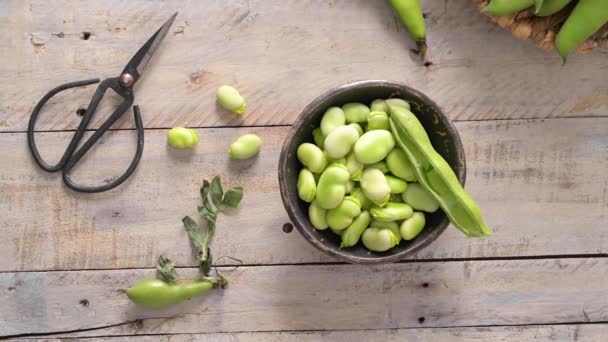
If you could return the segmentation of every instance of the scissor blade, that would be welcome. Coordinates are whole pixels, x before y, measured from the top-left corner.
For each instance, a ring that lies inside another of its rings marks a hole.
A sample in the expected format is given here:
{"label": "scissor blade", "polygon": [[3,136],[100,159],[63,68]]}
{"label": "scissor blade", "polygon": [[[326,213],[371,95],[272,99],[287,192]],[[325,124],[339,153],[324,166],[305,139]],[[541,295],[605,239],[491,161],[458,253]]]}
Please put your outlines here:
{"label": "scissor blade", "polygon": [[123,72],[132,74],[136,71],[135,79],[139,78],[142,74],[152,57],[167,34],[167,33],[178,13],[177,11],[159,28],[155,34],[151,36],[147,42],[139,49],[126,66]]}

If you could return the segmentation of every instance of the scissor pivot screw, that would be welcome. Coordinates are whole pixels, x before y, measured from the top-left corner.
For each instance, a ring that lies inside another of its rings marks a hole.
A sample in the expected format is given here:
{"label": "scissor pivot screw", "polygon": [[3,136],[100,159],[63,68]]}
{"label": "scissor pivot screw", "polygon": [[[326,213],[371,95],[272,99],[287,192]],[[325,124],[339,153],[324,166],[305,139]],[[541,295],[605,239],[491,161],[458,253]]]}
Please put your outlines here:
{"label": "scissor pivot screw", "polygon": [[122,74],[120,77],[120,82],[123,86],[128,87],[129,87],[134,84],[134,79],[132,75],[128,74]]}

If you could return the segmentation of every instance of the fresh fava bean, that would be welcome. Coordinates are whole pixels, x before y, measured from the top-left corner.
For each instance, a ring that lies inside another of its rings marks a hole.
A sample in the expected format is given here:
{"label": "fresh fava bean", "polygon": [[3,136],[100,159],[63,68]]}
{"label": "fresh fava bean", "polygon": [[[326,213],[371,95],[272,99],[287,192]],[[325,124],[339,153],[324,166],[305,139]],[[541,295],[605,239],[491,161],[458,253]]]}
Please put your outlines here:
{"label": "fresh fava bean", "polygon": [[383,252],[388,250],[392,248],[398,244],[398,237],[391,230],[387,229],[382,229],[370,227],[370,228],[365,229],[361,238],[363,243],[366,248],[372,251],[379,252]]}
{"label": "fresh fava bean", "polygon": [[369,113],[368,118],[367,131],[378,130],[390,130],[388,119],[388,114],[383,111],[373,111]]}
{"label": "fresh fava bean", "polygon": [[396,106],[405,108],[409,110],[410,110],[410,104],[406,101],[402,99],[398,98],[389,98],[391,99],[386,99],[385,102],[389,110],[386,110],[387,114],[390,110],[391,105],[392,106]]}
{"label": "fresh fava bean", "polygon": [[573,51],[586,40],[608,22],[608,2],[605,0],[580,0],[576,5],[572,12],[565,21],[555,39],[555,43],[556,49],[565,63],[569,53]]}
{"label": "fresh fava bean", "polygon": [[414,212],[411,217],[407,219],[402,222],[399,229],[401,237],[406,240],[411,240],[417,236],[423,229],[425,225],[425,215],[421,212]]}
{"label": "fresh fava bean", "polygon": [[360,124],[356,123],[351,123],[347,125],[350,126],[356,129],[359,135],[360,136],[364,134],[364,131]]}
{"label": "fresh fava bean", "polygon": [[341,244],[340,248],[345,248],[353,246],[360,240],[361,236],[368,226],[371,220],[371,217],[368,211],[362,211],[353,221],[343,232],[341,240]]}
{"label": "fresh fava bean", "polygon": [[398,194],[402,193],[406,190],[408,186],[407,182],[404,181],[396,177],[389,175],[384,176],[386,177],[388,184],[389,185],[391,194]]}
{"label": "fresh fava bean", "polygon": [[500,16],[512,14],[528,8],[534,5],[536,0],[491,0],[489,4],[481,10],[484,12],[496,16]]}
{"label": "fresh fava bean", "polygon": [[387,113],[389,109],[387,104],[386,104],[384,99],[377,99],[371,102],[370,109],[372,111],[382,111],[386,113]]}
{"label": "fresh fava bean", "polygon": [[325,137],[322,132],[320,128],[315,128],[312,133],[315,144],[317,146],[322,150],[324,149],[324,145]]}
{"label": "fresh fava bean", "polygon": [[297,186],[299,197],[304,201],[309,203],[313,201],[316,195],[316,182],[313,173],[305,168],[300,171],[298,178]]}
{"label": "fresh fava bean", "polygon": [[351,192],[351,196],[354,197],[358,200],[361,205],[361,209],[363,210],[367,210],[371,208],[373,204],[364,194],[361,188],[354,188]]}
{"label": "fresh fava bean", "polygon": [[403,201],[408,204],[414,209],[419,211],[423,211],[431,213],[437,211],[439,208],[439,203],[435,199],[430,192],[426,190],[423,186],[418,183],[410,183],[405,191],[402,195]]}
{"label": "fresh fava bean", "polygon": [[324,230],[328,228],[328,224],[326,218],[327,210],[320,207],[318,204],[317,200],[313,200],[309,207],[309,218],[314,228],[318,230]]}
{"label": "fresh fava bean", "polygon": [[167,139],[170,146],[179,149],[186,149],[194,147],[198,143],[199,139],[199,135],[195,130],[187,128],[179,127],[174,127],[168,131],[167,135]]}
{"label": "fresh fava bean", "polygon": [[322,174],[317,185],[317,190],[316,199],[320,207],[326,209],[332,209],[337,207],[344,200],[346,184],[349,180],[350,176],[346,167],[340,164],[333,163],[327,167],[327,168]]}
{"label": "fresh fava bean", "polygon": [[364,170],[361,177],[360,186],[362,190],[364,195],[375,204],[379,206],[382,206],[387,203],[387,202],[390,197],[390,188],[387,181],[385,175],[379,170],[374,168],[370,168]]}
{"label": "fresh fava bean", "polygon": [[409,218],[413,214],[413,210],[411,206],[407,204],[403,203],[395,203],[389,202],[383,207],[375,206],[370,209],[370,213],[375,220],[380,221],[397,221]]}
{"label": "fresh fava bean", "polygon": [[[475,237],[492,234],[484,222],[479,208],[472,198],[465,192],[454,172],[442,156],[435,151],[424,128],[414,114],[407,110],[397,107],[390,107],[390,118],[391,130],[395,136],[399,147],[404,151],[414,167],[418,181],[435,199],[454,225],[468,236]],[[409,183],[408,189],[413,186]]]}
{"label": "fresh fava bean", "polygon": [[327,151],[325,151],[323,152],[328,163],[329,164],[335,163],[340,164],[346,166],[346,158],[344,157],[336,158],[332,158],[328,155]]}
{"label": "fresh fava bean", "polygon": [[342,110],[344,111],[346,122],[351,123],[367,122],[367,117],[370,111],[369,107],[361,103],[348,103],[342,106]]}
{"label": "fresh fava bean", "polygon": [[386,163],[390,172],[394,175],[406,181],[411,182],[416,181],[416,177],[414,168],[408,158],[406,154],[398,147],[387,154]]}
{"label": "fresh fava bean", "polygon": [[391,133],[385,130],[375,130],[367,132],[357,140],[354,146],[355,155],[358,161],[365,164],[370,164],[378,162],[386,158],[387,154],[394,148],[395,142]]}
{"label": "fresh fava bean", "polygon": [[235,88],[227,85],[223,85],[218,88],[216,94],[218,103],[224,108],[228,110],[237,114],[243,114],[246,109],[246,104],[243,98]]}
{"label": "fresh fava bean", "polygon": [[339,236],[342,236],[345,232],[347,230],[343,229],[338,230],[331,228],[329,229],[335,234]]}
{"label": "fresh fava bean", "polygon": [[355,143],[359,139],[359,135],[357,131],[354,127],[350,126],[340,126],[333,130],[326,138],[324,144],[327,155],[331,158],[341,158],[345,156],[350,152],[352,148]]}
{"label": "fresh fava bean", "polygon": [[338,230],[347,228],[353,221],[361,212],[360,203],[356,198],[351,196],[347,196],[336,208],[328,210],[326,218],[329,227]]}
{"label": "fresh fava bean", "polygon": [[345,189],[345,193],[348,194],[350,194],[355,187],[355,185],[354,181],[350,180],[346,183]]}
{"label": "fresh fava bean", "polygon": [[389,171],[387,164],[386,165],[385,161],[381,161],[372,164],[366,165],[365,164],[364,169],[371,168],[375,168],[380,170],[383,174],[387,174]]}
{"label": "fresh fava bean", "polygon": [[345,113],[341,108],[337,107],[332,107],[325,111],[320,123],[320,128],[324,136],[327,137],[332,131],[338,127],[345,125]]}
{"label": "fresh fava bean", "polygon": [[399,243],[401,241],[400,228],[399,224],[398,223],[393,221],[387,222],[380,221],[373,219],[369,225],[369,227],[377,228],[382,229],[388,229],[392,231],[397,237]]}
{"label": "fresh fava bean", "polygon": [[327,165],[327,161],[325,155],[321,149],[315,145],[310,143],[303,143],[298,147],[297,152],[297,156],[299,161],[307,168],[314,173],[319,173],[323,171]]}
{"label": "fresh fava bean", "polygon": [[361,177],[363,170],[364,165],[357,160],[354,154],[354,152],[350,152],[346,158],[346,166],[348,170],[350,175],[350,179],[354,181],[359,181]]}
{"label": "fresh fava bean", "polygon": [[229,156],[233,159],[247,159],[252,157],[260,151],[262,144],[262,140],[258,135],[249,133],[251,134],[245,134],[241,136],[233,143],[231,145],[228,152]]}
{"label": "fresh fava bean", "polygon": [[206,292],[215,287],[215,283],[208,281],[200,281],[184,284],[176,284],[174,285],[158,279],[147,279],[129,288],[125,289],[125,291],[130,300],[137,304],[147,307],[154,308],[159,308],[168,306],[191,298]]}
{"label": "fresh fava bean", "polygon": [[535,14],[538,16],[548,16],[552,15],[556,13],[562,9],[572,1],[573,0],[544,0],[541,5],[539,10]]}

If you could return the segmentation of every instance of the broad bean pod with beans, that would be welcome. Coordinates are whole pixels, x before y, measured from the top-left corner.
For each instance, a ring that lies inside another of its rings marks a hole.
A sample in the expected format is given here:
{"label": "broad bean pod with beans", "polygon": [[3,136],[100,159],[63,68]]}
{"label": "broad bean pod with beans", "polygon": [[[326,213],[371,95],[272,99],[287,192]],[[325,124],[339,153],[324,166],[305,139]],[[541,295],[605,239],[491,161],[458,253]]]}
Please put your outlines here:
{"label": "broad bean pod with beans", "polygon": [[[471,238],[491,234],[484,223],[478,206],[464,190],[450,166],[434,149],[426,132],[407,102],[402,99],[375,99],[368,105],[361,103],[348,103],[340,107],[329,107],[320,119],[320,128],[316,128],[308,139],[297,148],[297,156],[302,166],[297,183],[298,195],[302,201],[309,203],[308,217],[313,227],[318,230],[330,230],[341,237],[341,248],[350,248],[360,243],[372,252],[385,252],[405,241],[415,239],[423,230],[426,223],[425,214],[443,210],[453,224]],[[354,128],[354,124],[361,127],[361,131]]]}

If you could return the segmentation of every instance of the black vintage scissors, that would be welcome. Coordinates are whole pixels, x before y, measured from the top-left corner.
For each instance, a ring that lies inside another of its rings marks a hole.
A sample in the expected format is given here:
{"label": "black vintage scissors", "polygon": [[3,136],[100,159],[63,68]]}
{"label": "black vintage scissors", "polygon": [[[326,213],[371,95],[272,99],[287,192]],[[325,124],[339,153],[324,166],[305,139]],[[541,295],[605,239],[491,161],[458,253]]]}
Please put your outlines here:
{"label": "black vintage scissors", "polygon": [[[107,191],[121,184],[132,174],[140,160],[143,151],[144,137],[144,131],[140,112],[137,104],[133,107],[137,136],[137,149],[133,160],[124,174],[100,186],[84,186],[76,184],[70,179],[70,171],[78,162],[115,122],[125,114],[134,101],[134,97],[132,88],[139,79],[150,60],[164,38],[178,13],[176,12],[158,30],[135,54],[118,77],[110,78],[101,81],[94,94],[85,113],[60,161],[55,165],[49,165],[41,157],[34,139],[35,125],[40,111],[47,101],[56,94],[66,89],[98,83],[99,79],[92,79],[68,83],[59,86],[50,91],[38,102],[31,115],[28,127],[28,143],[32,154],[37,164],[46,171],[51,172],[62,170],[62,177],[65,184],[74,191],[91,193]],[[113,89],[123,100],[110,116],[79,149],[75,151],[85,132],[91,119],[108,88]]]}

